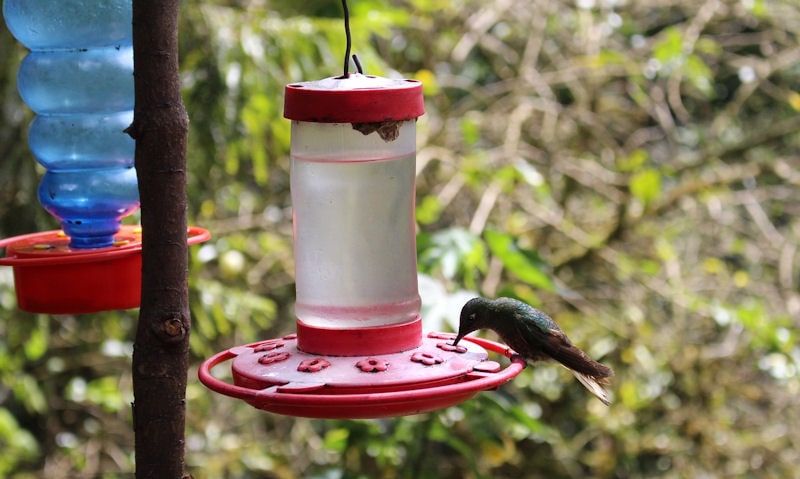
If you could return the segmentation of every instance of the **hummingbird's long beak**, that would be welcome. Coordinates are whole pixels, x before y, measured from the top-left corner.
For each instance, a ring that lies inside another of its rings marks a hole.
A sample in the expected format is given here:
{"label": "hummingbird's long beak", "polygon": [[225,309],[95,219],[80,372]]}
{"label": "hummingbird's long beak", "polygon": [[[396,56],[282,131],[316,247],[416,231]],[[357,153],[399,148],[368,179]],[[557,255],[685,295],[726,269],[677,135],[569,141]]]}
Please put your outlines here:
{"label": "hummingbird's long beak", "polygon": [[456,346],[461,339],[466,335],[459,332],[452,344],[454,345],[452,346]]}

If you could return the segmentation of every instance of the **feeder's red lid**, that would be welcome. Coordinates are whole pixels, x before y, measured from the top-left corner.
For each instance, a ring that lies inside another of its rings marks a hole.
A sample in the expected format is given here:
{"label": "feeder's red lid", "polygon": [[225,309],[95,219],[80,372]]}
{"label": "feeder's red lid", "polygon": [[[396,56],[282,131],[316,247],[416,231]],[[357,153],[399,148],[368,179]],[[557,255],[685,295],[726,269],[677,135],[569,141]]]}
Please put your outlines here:
{"label": "feeder's red lid", "polygon": [[388,121],[398,121],[415,119],[424,114],[424,105],[421,81],[409,79],[392,79],[355,73],[346,78],[336,77],[327,78],[322,80],[289,84],[285,88],[284,117],[291,120],[321,123],[372,123]]}

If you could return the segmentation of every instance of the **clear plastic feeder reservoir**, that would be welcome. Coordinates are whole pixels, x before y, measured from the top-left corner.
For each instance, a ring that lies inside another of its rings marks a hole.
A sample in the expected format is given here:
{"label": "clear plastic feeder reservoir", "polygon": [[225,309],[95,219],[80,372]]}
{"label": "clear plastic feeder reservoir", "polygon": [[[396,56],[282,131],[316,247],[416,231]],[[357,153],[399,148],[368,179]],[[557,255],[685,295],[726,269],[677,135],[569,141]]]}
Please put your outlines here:
{"label": "clear plastic feeder reservoir", "polygon": [[348,77],[293,84],[286,86],[285,116],[292,120],[291,175],[296,271],[296,313],[298,320],[308,326],[323,328],[359,328],[405,324],[418,318],[420,306],[417,281],[414,214],[416,119],[424,113],[421,83],[411,80],[394,80],[357,74]]}

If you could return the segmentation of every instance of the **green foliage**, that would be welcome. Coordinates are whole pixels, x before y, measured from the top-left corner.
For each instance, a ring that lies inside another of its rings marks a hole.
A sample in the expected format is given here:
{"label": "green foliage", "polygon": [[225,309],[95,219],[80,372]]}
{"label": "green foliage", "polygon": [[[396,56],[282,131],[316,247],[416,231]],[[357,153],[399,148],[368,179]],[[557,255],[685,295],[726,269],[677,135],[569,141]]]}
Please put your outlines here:
{"label": "green foliage", "polygon": [[[454,407],[424,415],[372,421],[310,420],[271,415],[211,392],[196,381],[193,370],[203,359],[226,348],[292,332],[294,291],[289,166],[290,123],[281,116],[285,84],[339,75],[345,47],[339,2],[212,1],[183,4],[180,43],[185,102],[191,118],[188,189],[190,222],[211,229],[212,241],[191,248],[192,367],[187,394],[187,465],[194,478],[229,478],[794,477],[800,449],[800,414],[795,404],[800,385],[798,251],[800,242],[799,73],[796,60],[800,9],[794,0],[695,2],[503,2],[424,0],[351,0],[353,45],[368,73],[423,80],[427,114],[418,120],[417,243],[421,282],[436,290],[425,305],[426,328],[453,329],[459,310],[452,304],[474,294],[518,296],[546,310],[581,348],[616,369],[611,408],[591,399],[562,367],[540,364],[525,369],[515,380]],[[0,282],[0,477],[129,477],[133,468],[129,370],[136,311],[53,317],[23,313],[16,307],[11,270],[2,268]],[[24,50],[0,27],[0,119],[0,237],[53,228],[56,224],[37,204],[34,193],[41,174],[26,145],[26,130],[31,114],[15,94],[15,75]]]}
{"label": "green foliage", "polygon": [[432,274],[438,273],[448,280],[458,280],[471,289],[475,288],[476,273],[487,269],[486,263],[485,246],[479,238],[464,229],[454,228],[440,231],[433,234],[420,233],[417,238],[418,248],[418,264],[421,272]]}
{"label": "green foliage", "polygon": [[0,408],[0,473],[5,477],[18,469],[21,465],[33,460],[40,452],[36,438],[28,431],[20,427],[14,416],[6,408]]}
{"label": "green foliage", "polygon": [[644,169],[631,175],[629,182],[631,193],[634,197],[646,205],[650,204],[654,201],[658,199],[661,194],[661,175],[657,169]]}

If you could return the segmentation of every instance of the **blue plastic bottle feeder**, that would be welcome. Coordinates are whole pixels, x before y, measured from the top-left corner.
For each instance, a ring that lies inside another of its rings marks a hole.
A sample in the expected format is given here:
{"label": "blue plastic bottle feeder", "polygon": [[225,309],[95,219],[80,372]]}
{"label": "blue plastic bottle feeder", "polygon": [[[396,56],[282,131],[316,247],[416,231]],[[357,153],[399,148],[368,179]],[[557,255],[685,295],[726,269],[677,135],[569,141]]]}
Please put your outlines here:
{"label": "blue plastic bottle feeder", "polygon": [[[135,142],[123,131],[133,120],[134,95],[131,4],[129,0],[5,0],[2,11],[9,31],[31,51],[23,60],[18,73],[18,89],[23,100],[36,114],[29,131],[29,145],[37,161],[47,170],[38,188],[38,198],[43,207],[61,222],[61,229],[0,240],[0,247],[7,251],[0,264],[13,267],[19,308],[27,311],[45,313],[81,313],[138,307],[141,285],[141,230],[136,226],[121,226],[121,220],[139,208],[137,179],[134,163]],[[192,244],[208,239],[208,232],[200,228],[190,228],[188,242]]]}

